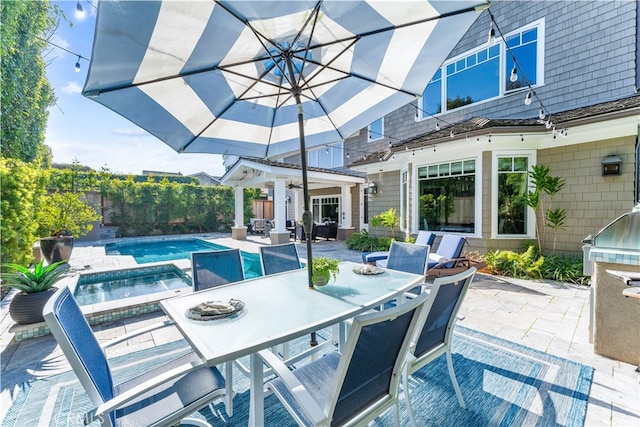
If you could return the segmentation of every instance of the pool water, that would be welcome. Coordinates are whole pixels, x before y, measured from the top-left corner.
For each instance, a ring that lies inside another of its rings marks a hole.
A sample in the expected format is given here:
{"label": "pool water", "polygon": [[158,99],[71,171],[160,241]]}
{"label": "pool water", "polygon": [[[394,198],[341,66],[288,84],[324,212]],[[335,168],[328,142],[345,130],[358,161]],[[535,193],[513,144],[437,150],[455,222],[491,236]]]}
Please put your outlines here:
{"label": "pool water", "polygon": [[172,290],[191,287],[191,280],[179,269],[172,265],[159,266],[97,273],[81,274],[75,287],[74,295],[80,306],[99,303]]}
{"label": "pool water", "polygon": [[[206,241],[201,239],[188,238],[186,239],[174,239],[143,241],[121,242],[105,244],[105,250],[107,255],[129,255],[134,257],[136,263],[141,264],[170,261],[181,259],[190,259],[191,252],[228,249],[227,247]],[[258,254],[241,251],[242,261],[243,261],[245,278],[251,278],[263,275]]]}

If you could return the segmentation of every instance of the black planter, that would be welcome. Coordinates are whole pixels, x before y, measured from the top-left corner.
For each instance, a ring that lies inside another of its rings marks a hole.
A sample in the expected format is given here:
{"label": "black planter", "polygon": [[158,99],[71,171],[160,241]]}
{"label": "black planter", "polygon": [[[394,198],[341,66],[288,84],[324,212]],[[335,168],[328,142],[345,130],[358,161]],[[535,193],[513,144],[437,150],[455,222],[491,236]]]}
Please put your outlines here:
{"label": "black planter", "polygon": [[54,287],[49,290],[35,293],[19,293],[15,295],[9,306],[9,314],[14,321],[19,324],[30,324],[44,321],[43,314],[43,308],[49,299],[53,294],[58,289]]}
{"label": "black planter", "polygon": [[40,238],[40,248],[43,256],[49,265],[55,262],[63,261],[68,262],[71,256],[74,243],[73,237],[66,237],[56,237]]}

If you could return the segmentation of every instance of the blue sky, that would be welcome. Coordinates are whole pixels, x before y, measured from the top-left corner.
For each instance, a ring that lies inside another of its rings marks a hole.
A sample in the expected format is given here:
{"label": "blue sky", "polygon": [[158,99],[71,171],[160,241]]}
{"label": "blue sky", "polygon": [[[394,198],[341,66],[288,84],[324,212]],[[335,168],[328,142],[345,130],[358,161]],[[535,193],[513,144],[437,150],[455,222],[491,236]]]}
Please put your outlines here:
{"label": "blue sky", "polygon": [[[224,173],[221,156],[208,154],[178,154],[165,144],[137,126],[101,105],[82,96],[81,92],[89,67],[89,61],[80,59],[81,72],[74,72],[78,57],[59,49],[54,48],[44,56],[47,63],[47,76],[57,96],[57,103],[50,110],[45,143],[52,148],[54,163],[70,163],[76,158],[82,164],[97,170],[105,166],[114,172],[139,174],[144,170],[179,172],[185,175],[202,171],[218,177]],[[95,23],[96,9],[91,5],[98,5],[94,0],[80,2],[85,12],[83,18],[76,16],[77,1],[51,2],[61,7],[72,26],[62,20],[56,32],[50,41],[86,58],[91,58],[91,53]]]}

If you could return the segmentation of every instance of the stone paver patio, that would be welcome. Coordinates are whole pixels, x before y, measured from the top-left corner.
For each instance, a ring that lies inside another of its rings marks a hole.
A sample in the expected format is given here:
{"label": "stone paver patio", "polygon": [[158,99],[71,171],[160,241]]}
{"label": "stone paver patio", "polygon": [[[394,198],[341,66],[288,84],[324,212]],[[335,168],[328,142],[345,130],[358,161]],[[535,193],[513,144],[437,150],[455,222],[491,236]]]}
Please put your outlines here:
{"label": "stone paver patio", "polygon": [[[632,365],[596,355],[589,341],[589,288],[547,281],[529,281],[478,274],[461,309],[464,318],[459,324],[593,367],[595,371],[591,389],[585,426],[640,426],[640,375]],[[67,362],[51,335],[15,343],[11,329],[13,323],[8,315],[8,298],[1,305],[0,332],[1,372],[0,419],[3,419],[20,385],[26,381],[38,379],[69,369]],[[92,271],[123,268],[137,265],[131,257],[105,256],[103,243],[80,244],[75,248],[71,261],[72,267]],[[96,334],[102,342],[157,321],[163,317],[161,312],[95,326]],[[175,329],[170,328],[141,336],[109,351],[109,357],[158,345],[178,339],[179,334]],[[314,255],[327,255],[345,260],[361,262],[360,253],[346,249],[343,242],[319,241],[313,244]],[[269,243],[267,238],[252,235],[245,241],[232,240],[228,234],[210,233],[201,237],[229,247],[236,247],[249,252],[257,252],[259,245]],[[301,258],[306,258],[306,246],[298,243]]]}

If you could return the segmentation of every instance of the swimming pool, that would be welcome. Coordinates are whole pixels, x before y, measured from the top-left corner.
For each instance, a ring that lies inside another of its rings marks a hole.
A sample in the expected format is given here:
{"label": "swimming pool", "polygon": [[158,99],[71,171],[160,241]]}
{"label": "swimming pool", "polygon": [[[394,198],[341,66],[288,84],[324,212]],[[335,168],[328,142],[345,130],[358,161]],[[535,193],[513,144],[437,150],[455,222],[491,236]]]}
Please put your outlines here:
{"label": "swimming pool", "polygon": [[[147,241],[142,240],[136,241],[110,243],[105,245],[105,251],[107,255],[128,255],[133,256],[137,264],[145,264],[155,262],[171,261],[181,259],[190,259],[191,252],[211,250],[229,249],[227,247],[195,238],[183,238],[179,239],[151,240]],[[262,272],[258,254],[241,251],[242,260],[244,268],[245,278],[251,278],[261,276]]]}
{"label": "swimming pool", "polygon": [[191,287],[191,280],[182,270],[171,264],[122,270],[81,274],[74,290],[74,295],[79,305],[83,306],[162,292]]}

